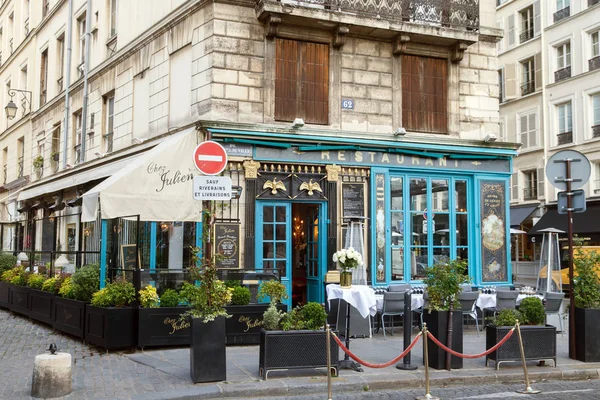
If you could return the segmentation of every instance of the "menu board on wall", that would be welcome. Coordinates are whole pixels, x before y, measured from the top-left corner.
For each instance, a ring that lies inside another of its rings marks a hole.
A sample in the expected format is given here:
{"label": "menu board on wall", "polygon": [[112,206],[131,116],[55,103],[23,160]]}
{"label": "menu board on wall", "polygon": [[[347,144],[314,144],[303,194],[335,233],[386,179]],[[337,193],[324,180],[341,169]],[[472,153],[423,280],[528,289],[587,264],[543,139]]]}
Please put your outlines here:
{"label": "menu board on wall", "polygon": [[136,255],[137,245],[133,244],[125,244],[120,246],[121,254],[121,267],[126,270],[135,270],[138,265],[142,265],[139,262],[139,251],[137,255],[138,261],[136,265]]}
{"label": "menu board on wall", "polygon": [[365,211],[365,202],[364,183],[342,183],[342,218],[357,217],[364,217]]}
{"label": "menu board on wall", "polygon": [[215,254],[219,256],[216,261],[216,268],[240,268],[240,225],[236,223],[215,223],[214,228],[214,234]]}
{"label": "menu board on wall", "polygon": [[505,199],[506,190],[505,187],[506,183],[505,181],[486,180],[481,182],[480,190],[481,198],[481,232],[482,254],[482,282],[507,282],[506,214]]}

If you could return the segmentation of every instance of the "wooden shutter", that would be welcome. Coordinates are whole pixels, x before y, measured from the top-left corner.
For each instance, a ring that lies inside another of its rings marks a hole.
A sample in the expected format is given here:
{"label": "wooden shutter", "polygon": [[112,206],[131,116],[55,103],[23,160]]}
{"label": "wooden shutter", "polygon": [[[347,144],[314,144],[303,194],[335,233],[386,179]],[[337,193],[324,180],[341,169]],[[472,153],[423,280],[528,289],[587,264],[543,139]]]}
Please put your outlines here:
{"label": "wooden shutter", "polygon": [[502,29],[503,33],[503,35],[499,41],[497,43],[497,53],[502,53],[504,50],[504,20],[503,18],[499,18],[497,21],[497,28]]}
{"label": "wooden shutter", "polygon": [[534,56],[534,79],[535,91],[541,90],[542,86],[542,60],[541,51],[540,53],[536,53]]}
{"label": "wooden shutter", "polygon": [[518,172],[516,172],[512,174],[511,181],[511,200],[515,200],[517,201],[519,200],[518,187]]}
{"label": "wooden shutter", "polygon": [[277,38],[276,43],[275,105],[275,119],[281,121],[292,121],[296,118],[303,118],[305,123],[320,124],[328,124],[329,80],[329,45]]}
{"label": "wooden shutter", "polygon": [[434,133],[447,133],[448,108],[447,103],[447,77],[448,63],[447,59],[441,59],[408,55],[402,55],[402,124],[405,129],[411,131],[418,131]]}
{"label": "wooden shutter", "polygon": [[537,124],[537,113],[530,113],[527,118],[529,119],[528,126],[528,136],[529,134],[528,141],[529,147],[534,147],[538,145]]}
{"label": "wooden shutter", "polygon": [[41,55],[40,78],[40,96],[41,102],[40,100],[41,105],[45,104],[46,100],[47,80],[48,58],[47,59],[48,50],[45,50]]}
{"label": "wooden shutter", "polygon": [[541,20],[540,1],[538,0],[533,3],[533,25],[534,37],[536,37],[540,34],[541,24]]}
{"label": "wooden shutter", "polygon": [[508,47],[510,48],[514,47],[515,43],[515,34],[516,36],[515,27],[515,18],[514,14],[508,16]]}
{"label": "wooden shutter", "polygon": [[544,189],[544,185],[545,169],[543,168],[538,168],[537,170],[537,174],[538,194],[538,198],[544,198],[545,196]]}
{"label": "wooden shutter", "polygon": [[517,93],[516,70],[516,66],[513,62],[512,64],[506,64],[504,67],[505,88],[504,97],[507,100],[516,98]]}

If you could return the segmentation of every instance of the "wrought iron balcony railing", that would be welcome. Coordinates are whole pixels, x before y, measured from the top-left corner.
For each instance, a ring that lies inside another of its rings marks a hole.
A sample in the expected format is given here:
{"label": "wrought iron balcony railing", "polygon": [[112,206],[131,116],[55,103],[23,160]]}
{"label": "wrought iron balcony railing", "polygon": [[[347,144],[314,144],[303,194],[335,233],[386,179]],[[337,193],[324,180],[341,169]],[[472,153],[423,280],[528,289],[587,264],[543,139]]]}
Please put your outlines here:
{"label": "wrought iron balcony railing", "polygon": [[385,19],[424,24],[428,24],[473,30],[479,30],[479,6],[480,0],[257,0],[256,8],[260,9],[266,4],[274,4],[278,3],[290,7],[317,9],[379,19]]}
{"label": "wrought iron balcony railing", "polygon": [[18,173],[17,177],[19,178],[23,177],[24,173],[24,156],[21,156],[20,158],[19,156],[17,168]]}
{"label": "wrought iron balcony railing", "polygon": [[520,43],[523,43],[533,38],[534,34],[533,28],[529,28],[521,32],[520,37]]}
{"label": "wrought iron balcony railing", "polygon": [[570,132],[559,133],[557,136],[557,143],[558,145],[562,145],[572,143],[572,139],[573,139],[572,135],[572,131],[568,131]]}
{"label": "wrought iron balcony railing", "polygon": [[42,17],[43,18],[48,14],[49,8],[49,0],[43,0]]}
{"label": "wrought iron balcony railing", "polygon": [[553,18],[555,23],[561,20],[570,16],[570,6],[568,6],[554,13]]}
{"label": "wrought iron balcony railing", "polygon": [[113,132],[111,132],[109,133],[104,135],[104,139],[106,148],[106,152],[109,153],[113,151]]}
{"label": "wrought iron balcony railing", "polygon": [[40,94],[40,106],[42,106],[46,103],[47,99],[47,92],[46,88],[42,88]]}
{"label": "wrought iron balcony railing", "polygon": [[596,57],[589,59],[588,62],[589,70],[592,71],[598,69],[600,69],[600,56],[596,56]]}
{"label": "wrought iron balcony railing", "polygon": [[5,184],[7,183],[8,173],[8,166],[5,164],[3,167],[3,184]]}
{"label": "wrought iron balcony railing", "polygon": [[600,124],[598,124],[593,126],[592,127],[592,136],[593,138],[597,138],[600,137]]}
{"label": "wrought iron balcony railing", "polygon": [[11,56],[13,52],[13,38],[10,38],[9,41],[9,52]]}
{"label": "wrought iron balcony railing", "polygon": [[63,90],[63,79],[64,81],[63,77],[59,77],[61,78],[57,79],[57,83],[58,89],[59,92]]}
{"label": "wrought iron balcony railing", "polygon": [[81,160],[81,144],[77,144],[79,145],[74,146],[74,162],[75,164],[79,164]]}
{"label": "wrought iron balcony railing", "polygon": [[592,6],[597,4],[600,3],[600,0],[588,0],[588,7],[592,7]]}
{"label": "wrought iron balcony railing", "polygon": [[554,72],[555,82],[559,82],[560,81],[571,77],[571,66],[570,66],[558,70]]}
{"label": "wrought iron balcony railing", "polygon": [[525,83],[521,85],[521,95],[524,96],[534,92],[535,90],[535,83],[532,79],[532,81],[525,82]]}
{"label": "wrought iron balcony railing", "polygon": [[29,30],[29,18],[27,18],[24,22],[24,34],[26,38],[28,36],[30,31]]}
{"label": "wrought iron balcony railing", "polygon": [[534,200],[538,198],[537,187],[531,187],[527,188],[524,188],[523,191],[524,196],[524,200]]}

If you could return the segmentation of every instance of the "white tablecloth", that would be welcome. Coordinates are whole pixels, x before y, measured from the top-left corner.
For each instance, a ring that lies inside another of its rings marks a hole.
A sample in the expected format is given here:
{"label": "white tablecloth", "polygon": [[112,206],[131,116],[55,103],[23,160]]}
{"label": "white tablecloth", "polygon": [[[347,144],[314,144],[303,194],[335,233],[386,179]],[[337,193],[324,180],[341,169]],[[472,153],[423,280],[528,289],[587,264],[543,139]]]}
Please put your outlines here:
{"label": "white tablecloth", "polygon": [[[496,294],[490,294],[480,293],[480,294],[476,302],[476,306],[481,309],[486,308],[496,308]],[[516,305],[520,304],[522,300],[528,297],[537,297],[543,299],[543,295],[533,295],[519,294],[516,301]]]}
{"label": "white tablecloth", "polygon": [[[414,292],[411,296],[411,310],[416,310],[422,307],[424,304],[423,294],[414,294]],[[384,295],[375,295],[377,303],[377,310],[381,311],[383,308]]]}
{"label": "white tablecloth", "polygon": [[365,285],[353,285],[349,288],[342,289],[338,284],[328,284],[326,287],[328,301],[335,299],[342,299],[357,309],[363,318],[365,318],[370,315],[373,316],[377,313],[375,293],[373,289]]}

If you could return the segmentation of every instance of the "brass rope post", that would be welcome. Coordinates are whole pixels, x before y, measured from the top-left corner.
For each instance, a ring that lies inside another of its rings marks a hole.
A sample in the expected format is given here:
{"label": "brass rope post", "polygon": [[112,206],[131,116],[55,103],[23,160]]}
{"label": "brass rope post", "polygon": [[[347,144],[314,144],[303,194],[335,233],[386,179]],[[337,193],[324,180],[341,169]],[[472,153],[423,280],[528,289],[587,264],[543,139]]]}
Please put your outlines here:
{"label": "brass rope post", "polygon": [[516,326],[518,337],[519,344],[522,363],[525,377],[526,389],[521,391],[517,391],[517,393],[526,394],[538,394],[542,392],[539,390],[533,390],[530,385],[526,363],[525,354],[522,339],[519,320],[516,320]]}
{"label": "brass rope post", "polygon": [[328,400],[332,400],[332,393],[331,370],[331,351],[330,346],[331,334],[330,325],[326,323],[326,342],[327,340],[326,346],[327,368],[327,376],[328,396]]}
{"label": "brass rope post", "polygon": [[428,354],[428,335],[427,324],[423,323],[422,337],[424,349],[424,354],[425,376],[425,382],[426,392],[425,396],[420,396],[415,399],[419,400],[440,400],[437,397],[431,396],[430,391],[429,371]]}

